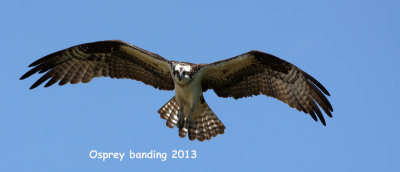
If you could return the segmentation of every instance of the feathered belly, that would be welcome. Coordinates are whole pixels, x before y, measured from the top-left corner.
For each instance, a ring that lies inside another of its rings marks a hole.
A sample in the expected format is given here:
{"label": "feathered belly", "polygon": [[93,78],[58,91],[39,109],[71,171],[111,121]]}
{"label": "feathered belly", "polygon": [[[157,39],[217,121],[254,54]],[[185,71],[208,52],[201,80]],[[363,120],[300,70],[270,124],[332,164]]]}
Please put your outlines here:
{"label": "feathered belly", "polygon": [[[200,87],[196,86],[196,83],[192,83],[187,86],[181,87],[177,85],[175,85],[175,95],[177,102],[179,106],[183,106],[184,114],[185,117],[187,117],[193,105],[195,106],[193,115],[194,116],[199,113],[199,111],[203,110],[202,106],[200,105],[201,103],[200,97],[202,96],[202,91]],[[196,99],[197,99],[196,104],[194,105]]]}

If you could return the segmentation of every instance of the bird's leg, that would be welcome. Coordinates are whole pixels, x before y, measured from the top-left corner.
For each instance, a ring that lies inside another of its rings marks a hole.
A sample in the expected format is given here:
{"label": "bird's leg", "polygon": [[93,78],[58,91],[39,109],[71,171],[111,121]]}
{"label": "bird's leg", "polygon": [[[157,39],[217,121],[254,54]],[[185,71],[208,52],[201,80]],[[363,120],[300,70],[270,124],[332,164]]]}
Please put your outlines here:
{"label": "bird's leg", "polygon": [[185,123],[184,116],[183,105],[181,105],[180,107],[179,105],[178,118],[178,126],[179,128],[183,128]]}
{"label": "bird's leg", "polygon": [[197,104],[198,96],[194,96],[196,97],[191,108],[189,112],[188,117],[186,120],[185,126],[189,129],[190,128],[195,128],[195,124],[193,118],[192,120],[192,115],[194,111],[196,104]]}
{"label": "bird's leg", "polygon": [[192,121],[192,116],[194,108],[191,108],[191,110],[188,116],[188,119],[187,119],[185,124],[186,128],[195,128],[195,125],[193,119]]}

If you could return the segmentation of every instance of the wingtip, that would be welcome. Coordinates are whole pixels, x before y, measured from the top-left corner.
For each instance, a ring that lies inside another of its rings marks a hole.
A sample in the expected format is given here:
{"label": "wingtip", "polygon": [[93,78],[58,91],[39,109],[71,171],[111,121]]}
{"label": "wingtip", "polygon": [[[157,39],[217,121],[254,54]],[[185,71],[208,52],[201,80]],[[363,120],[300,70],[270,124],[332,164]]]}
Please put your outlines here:
{"label": "wingtip", "polygon": [[323,92],[328,96],[331,96],[327,89],[324,90],[327,92]]}
{"label": "wingtip", "polygon": [[320,82],[310,75],[303,71],[303,72],[308,78],[311,82],[313,84],[319,88],[325,95],[330,96],[330,93],[328,91]]}
{"label": "wingtip", "polygon": [[[326,126],[326,121],[323,119],[318,120],[320,121],[323,126]],[[317,120],[316,122],[318,122]]]}
{"label": "wingtip", "polygon": [[30,73],[28,72],[26,73],[19,78],[21,80],[23,80],[30,76],[31,75],[27,73]]}
{"label": "wingtip", "polygon": [[27,66],[29,67],[33,67],[38,65],[42,63],[46,60],[50,58],[52,54],[45,56],[36,60]]}
{"label": "wingtip", "polygon": [[37,82],[39,81],[41,80],[39,80],[35,82],[30,88],[31,90],[39,86],[42,82]]}

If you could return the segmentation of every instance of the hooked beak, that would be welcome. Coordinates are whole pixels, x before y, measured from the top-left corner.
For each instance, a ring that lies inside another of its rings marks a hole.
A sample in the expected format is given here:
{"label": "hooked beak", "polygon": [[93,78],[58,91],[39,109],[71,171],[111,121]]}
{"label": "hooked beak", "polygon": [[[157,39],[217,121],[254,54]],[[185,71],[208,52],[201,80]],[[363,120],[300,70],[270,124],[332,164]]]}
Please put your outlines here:
{"label": "hooked beak", "polygon": [[183,72],[181,71],[178,72],[178,78],[180,82],[183,77],[181,76],[183,76]]}

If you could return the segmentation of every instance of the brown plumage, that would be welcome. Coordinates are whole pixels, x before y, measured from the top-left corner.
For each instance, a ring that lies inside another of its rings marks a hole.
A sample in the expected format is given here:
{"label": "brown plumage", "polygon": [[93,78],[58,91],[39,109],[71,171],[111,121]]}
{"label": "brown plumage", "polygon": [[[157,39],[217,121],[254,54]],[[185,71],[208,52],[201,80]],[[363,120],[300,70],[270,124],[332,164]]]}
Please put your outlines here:
{"label": "brown plumage", "polygon": [[[198,139],[200,141],[209,140],[213,137],[215,137],[219,134],[224,134],[225,127],[223,124],[214,113],[208,106],[204,101],[203,103],[206,107],[204,111],[198,116],[193,119],[196,123],[196,127],[187,129],[188,128],[179,128],[179,136],[183,138],[189,133],[189,139],[192,140]],[[179,107],[176,101],[175,97],[171,98],[163,107],[158,110],[161,118],[166,120],[166,125],[170,128],[177,126],[178,117],[178,113]]]}
{"label": "brown plumage", "polygon": [[272,55],[258,51],[250,51],[250,52],[228,59],[209,64],[204,68],[206,77],[202,80],[202,85],[203,91],[209,89],[213,89],[218,96],[223,97],[232,97],[236,99],[250,96],[263,94],[272,97],[276,98],[286,103],[291,107],[309,114],[316,122],[318,117],[325,126],[326,124],[325,120],[317,104],[322,108],[329,117],[332,117],[331,111],[333,111],[332,106],[323,93],[329,96],[329,92],[314,78],[292,64]]}
{"label": "brown plumage", "polygon": [[59,85],[63,85],[69,83],[74,84],[82,82],[85,83],[90,82],[93,78],[101,76],[115,78],[125,78],[139,80],[146,84],[162,90],[174,90],[174,83],[170,75],[169,65],[169,61],[158,55],[147,51],[122,41],[100,41],[98,42],[88,43],[75,46],[53,53],[35,61],[28,67],[34,67],[20,78],[22,80],[36,73],[42,73],[47,72],[29,88],[32,89],[49,80],[44,87],[50,86],[59,81]]}
{"label": "brown plumage", "polygon": [[[113,40],[111,41],[100,41],[78,45],[53,53],[35,61],[28,67],[34,67],[19,78],[22,80],[36,73],[45,73],[29,88],[32,89],[47,81],[45,88],[58,82],[62,85],[70,83],[90,82],[93,78],[102,76],[106,77],[135,79],[160,90],[174,90],[177,84],[185,94],[184,88],[198,89],[202,92],[212,88],[219,97],[232,97],[236,99],[261,94],[276,98],[294,108],[310,115],[315,121],[319,120],[326,126],[325,120],[319,107],[331,118],[333,109],[325,95],[330,95],[321,83],[294,65],[275,56],[259,51],[251,51],[232,58],[209,64],[197,64],[169,61],[158,55],[122,41]],[[194,126],[178,126],[178,119],[179,104],[175,96],[166,103],[158,112],[161,118],[166,120],[166,125],[171,128],[178,127],[180,137],[184,137],[188,134],[189,140],[209,140],[213,137],[224,133],[225,127],[208,105],[201,94],[195,110],[192,119]],[[180,63],[191,68],[187,73],[190,77],[190,81],[181,83],[172,78],[179,73],[171,68],[174,63]],[[200,78],[200,82],[194,82],[195,78]],[[185,116],[185,121],[189,119]]]}

